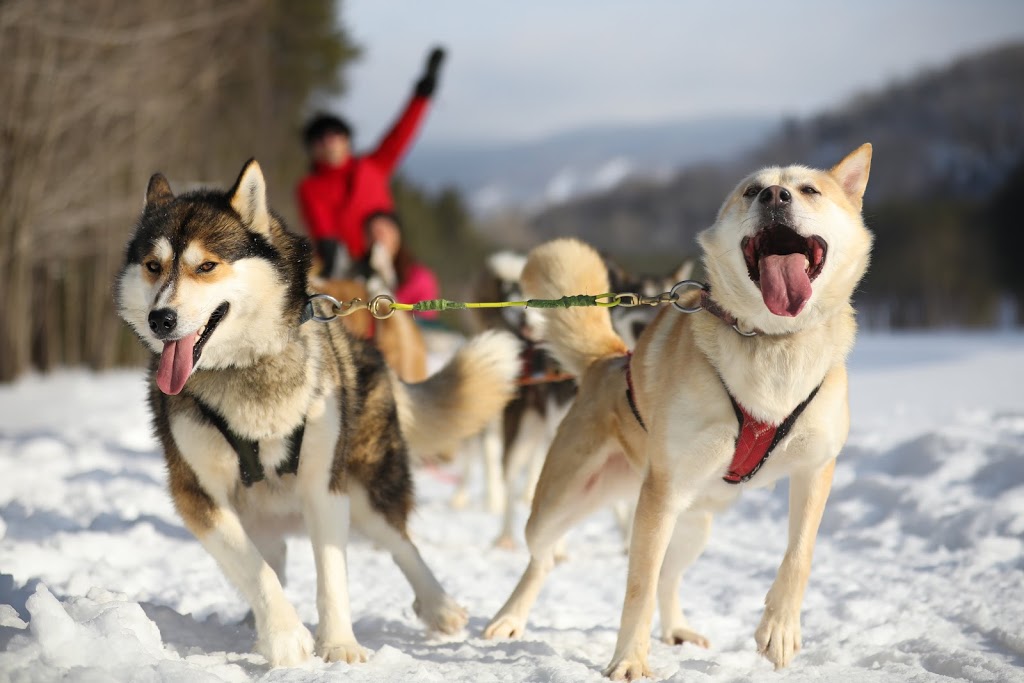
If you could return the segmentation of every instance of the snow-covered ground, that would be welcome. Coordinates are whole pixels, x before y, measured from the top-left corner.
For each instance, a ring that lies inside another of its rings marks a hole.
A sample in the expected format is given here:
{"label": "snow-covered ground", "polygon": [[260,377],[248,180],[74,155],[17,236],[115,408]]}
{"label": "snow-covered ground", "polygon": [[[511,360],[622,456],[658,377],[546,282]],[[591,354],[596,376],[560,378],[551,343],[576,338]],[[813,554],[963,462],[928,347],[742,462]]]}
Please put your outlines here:
{"label": "snow-covered ground", "polygon": [[[203,550],[180,524],[165,491],[162,460],[150,435],[140,372],[90,373],[66,371],[0,388],[0,679],[18,681],[446,681],[597,681],[612,652],[623,594],[626,560],[610,513],[598,513],[569,536],[569,561],[555,569],[532,614],[527,635],[520,641],[488,642],[478,636],[506,597],[526,564],[526,552],[491,548],[500,521],[478,503],[459,513],[450,509],[451,471],[418,473],[419,506],[412,527],[426,559],[473,616],[460,636],[442,639],[426,636],[411,609],[412,592],[387,556],[359,540],[348,548],[356,637],[373,652],[367,665],[310,663],[303,668],[269,670],[261,657],[251,653],[254,631],[239,623],[247,609]],[[803,650],[790,668],[776,674],[755,651],[753,630],[785,544],[785,487],[751,493],[718,519],[708,550],[684,579],[681,597],[691,623],[711,640],[711,650],[653,644],[650,663],[657,677],[677,681],[1024,681],[1024,336],[985,334],[861,336],[851,362],[853,433],[837,468],[835,488],[825,515],[803,613]],[[306,623],[315,628],[314,569],[308,542],[290,540],[287,591]]]}

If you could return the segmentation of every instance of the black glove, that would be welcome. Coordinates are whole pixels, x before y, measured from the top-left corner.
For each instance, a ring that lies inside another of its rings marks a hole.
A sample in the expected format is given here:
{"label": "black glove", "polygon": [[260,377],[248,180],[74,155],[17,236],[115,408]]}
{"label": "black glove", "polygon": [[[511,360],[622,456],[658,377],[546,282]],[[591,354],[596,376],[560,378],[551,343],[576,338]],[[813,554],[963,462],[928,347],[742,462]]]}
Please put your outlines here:
{"label": "black glove", "polygon": [[438,74],[446,54],[444,48],[440,47],[434,47],[429,54],[423,75],[416,84],[415,91],[416,95],[422,97],[431,97],[436,89]]}

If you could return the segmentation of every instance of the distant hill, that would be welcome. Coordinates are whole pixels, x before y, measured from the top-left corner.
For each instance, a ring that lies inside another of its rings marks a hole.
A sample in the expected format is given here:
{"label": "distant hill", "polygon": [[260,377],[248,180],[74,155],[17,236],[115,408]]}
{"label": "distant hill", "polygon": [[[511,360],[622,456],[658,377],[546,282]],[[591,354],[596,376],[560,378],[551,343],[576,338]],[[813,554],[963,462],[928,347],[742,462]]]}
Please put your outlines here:
{"label": "distant hill", "polygon": [[699,162],[724,160],[745,150],[765,136],[778,121],[755,117],[723,117],[719,118],[646,124],[593,127],[570,131],[528,142],[502,145],[462,147],[416,146],[403,165],[403,174],[432,192],[449,185],[458,188],[476,212],[485,214],[511,207],[530,207],[535,209],[583,195],[607,190],[632,177],[668,179],[682,168]]}
{"label": "distant hill", "polygon": [[691,166],[668,180],[628,182],[607,191],[569,201],[538,213],[531,221],[530,232],[537,239],[574,234],[616,254],[672,250],[681,253],[693,251],[695,234],[711,223],[725,194],[748,172],[765,165],[798,162],[826,168],[866,140],[874,144],[874,161],[865,203],[870,217],[871,207],[884,201],[963,200],[987,198],[1003,183],[1012,167],[1024,157],[1024,43],[1001,47],[957,60],[949,66],[924,72],[878,91],[858,95],[833,111],[803,120],[790,120],[747,153],[727,162]]}

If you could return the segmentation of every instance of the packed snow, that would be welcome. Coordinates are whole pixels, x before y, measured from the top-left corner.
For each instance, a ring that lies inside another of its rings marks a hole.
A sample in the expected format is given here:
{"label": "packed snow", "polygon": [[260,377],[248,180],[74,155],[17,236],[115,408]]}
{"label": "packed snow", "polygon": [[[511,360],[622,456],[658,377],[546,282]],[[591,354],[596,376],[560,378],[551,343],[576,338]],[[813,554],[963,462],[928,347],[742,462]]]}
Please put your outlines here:
{"label": "packed snow", "polygon": [[[141,372],[64,371],[0,387],[0,679],[14,681],[442,681],[446,683],[500,681],[599,681],[613,650],[622,600],[627,559],[611,512],[598,513],[568,536],[568,560],[556,568],[537,602],[523,640],[489,642],[479,633],[507,596],[528,561],[526,551],[492,548],[501,521],[485,509],[479,466],[474,472],[474,503],[459,512],[449,506],[458,467],[417,472],[419,504],[411,528],[428,563],[472,615],[464,634],[442,638],[426,634],[411,610],[412,592],[385,553],[358,539],[348,549],[355,634],[372,655],[364,665],[312,661],[300,668],[271,670],[253,651],[254,631],[243,621],[247,608],[207,554],[182,526],[166,493],[162,461],[149,430]],[[776,673],[756,652],[753,636],[765,596],[786,544],[786,486],[751,492],[717,521],[708,549],[684,578],[681,598],[691,624],[711,640],[711,649],[653,643],[649,662],[657,678],[675,681],[1024,681],[1024,336],[1017,334],[861,335],[851,360],[852,435],[837,468],[834,490],[825,513],[803,611],[803,649],[789,669]],[[287,592],[305,623],[315,630],[315,576],[308,540],[290,540]]]}

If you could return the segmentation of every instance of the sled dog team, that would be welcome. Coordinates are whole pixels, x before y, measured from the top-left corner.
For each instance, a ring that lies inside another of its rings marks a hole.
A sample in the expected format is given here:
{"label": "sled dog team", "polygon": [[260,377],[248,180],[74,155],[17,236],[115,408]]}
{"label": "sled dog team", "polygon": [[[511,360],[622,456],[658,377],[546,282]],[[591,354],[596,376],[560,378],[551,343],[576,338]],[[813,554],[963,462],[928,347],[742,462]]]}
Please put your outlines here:
{"label": "sled dog team", "polygon": [[[148,401],[167,465],[170,494],[183,521],[249,603],[255,620],[258,650],[272,666],[297,665],[315,654],[327,661],[361,662],[367,659],[352,630],[345,549],[351,526],[389,552],[415,592],[414,610],[429,629],[452,634],[467,625],[467,612],[447,594],[421,556],[406,527],[414,501],[409,452],[429,455],[449,451],[498,416],[516,392],[520,341],[508,332],[491,331],[474,337],[437,373],[417,385],[400,382],[371,343],[352,337],[340,325],[308,322],[310,244],[287,229],[268,205],[262,169],[250,160],[228,192],[203,190],[175,195],[163,175],[153,175],[116,284],[118,312],[151,351]],[[707,542],[713,515],[729,506],[744,489],[790,477],[789,540],[754,636],[759,650],[776,668],[788,665],[801,646],[800,611],[819,523],[849,424],[845,360],[857,331],[850,297],[868,265],[872,239],[860,216],[872,149],[864,144],[827,171],[798,165],[765,168],[746,177],[725,199],[714,223],[698,236],[708,287],[682,291],[674,306],[664,306],[631,348],[617,335],[605,308],[544,309],[535,330],[548,352],[577,378],[578,392],[551,443],[537,483],[525,534],[531,559],[513,593],[483,631],[484,638],[518,638],[554,560],[556,543],[568,529],[598,507],[623,499],[635,504],[626,594],[616,647],[604,674],[616,680],[651,676],[647,661],[655,606],[660,614],[660,635],[667,643],[708,643],[685,619],[679,603],[679,579]],[[608,267],[594,249],[574,239],[557,239],[532,250],[521,272],[521,288],[528,299],[609,292]],[[318,623],[314,639],[284,595],[285,534],[302,530],[310,536],[316,565]]]}

